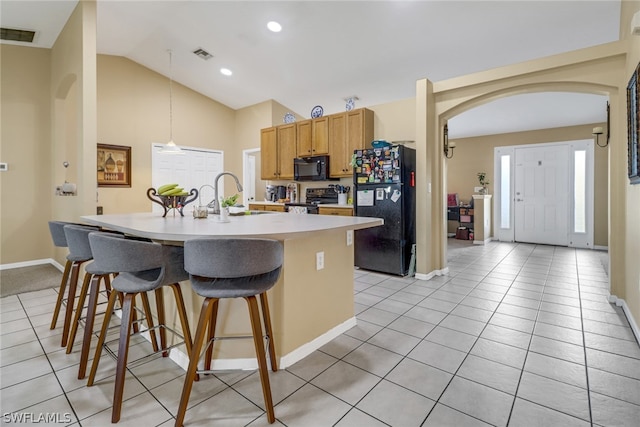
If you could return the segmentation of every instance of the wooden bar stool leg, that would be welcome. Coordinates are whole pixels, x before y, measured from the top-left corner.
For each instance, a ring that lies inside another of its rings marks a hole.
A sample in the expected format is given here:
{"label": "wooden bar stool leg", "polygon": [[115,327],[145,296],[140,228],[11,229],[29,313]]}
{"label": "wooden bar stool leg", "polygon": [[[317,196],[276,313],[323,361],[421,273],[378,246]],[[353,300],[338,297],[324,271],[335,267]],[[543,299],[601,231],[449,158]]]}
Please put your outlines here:
{"label": "wooden bar stool leg", "polygon": [[278,371],[278,366],[276,357],[275,352],[275,347],[269,308],[268,300],[266,291],[259,295],[264,323],[267,337],[268,337],[268,345],[269,357],[272,370],[274,372]]}
{"label": "wooden bar stool leg", "polygon": [[211,343],[207,348],[204,363],[204,370],[211,370],[211,365],[213,354],[213,348],[215,344],[215,341],[211,342],[215,337],[215,330],[217,321],[217,317],[219,304],[219,299],[212,298],[212,313],[209,318],[208,337],[207,344]]}
{"label": "wooden bar stool leg", "polygon": [[191,335],[183,297],[179,283],[174,284],[170,285],[175,297],[177,309],[181,324],[187,355],[191,358],[192,350],[192,337]]}
{"label": "wooden bar stool leg", "polygon": [[212,299],[205,298],[201,310],[200,316],[195,335],[189,365],[187,371],[180,402],[176,418],[175,427],[182,427],[193,383],[196,376],[197,366],[199,361],[198,356],[201,350],[207,329],[207,323],[212,314],[213,303]]}
{"label": "wooden bar stool leg", "polygon": [[94,381],[103,347],[106,337],[109,326],[111,316],[113,309],[115,305],[115,301],[118,296],[119,292],[112,292],[109,298],[101,331],[95,353],[87,384],[87,386],[92,386]]}
{"label": "wooden bar stool leg", "polygon": [[[158,346],[155,331],[153,328],[154,324],[149,302],[146,292],[142,292],[140,295],[142,300],[144,313],[145,313],[146,321],[153,349],[154,353],[158,351]],[[125,296],[125,303],[126,301],[126,294]]]}
{"label": "wooden bar stool leg", "polygon": [[68,287],[69,287],[63,329],[62,337],[61,342],[61,347],[66,347],[68,339],[70,325],[71,323],[74,305],[75,305],[75,298],[78,278],[79,276],[79,272],[82,262],[75,262],[72,267],[71,271],[71,275]]}
{"label": "wooden bar stool leg", "polygon": [[122,321],[120,329],[116,374],[111,423],[116,423],[120,420],[122,404],[127,361],[130,337],[130,333],[133,319],[133,311],[134,309],[132,301],[136,295],[135,293],[128,293],[124,295],[124,303],[122,311]]}
{"label": "wooden bar stool leg", "polygon": [[71,330],[69,336],[67,345],[66,354],[70,354],[73,348],[74,343],[77,332],[78,326],[82,317],[82,313],[84,308],[84,301],[85,301],[91,279],[92,279],[93,275],[86,273],[83,279],[83,282],[79,296],[78,302],[73,320],[71,324]]}
{"label": "wooden bar stool leg", "polygon": [[[90,284],[88,308],[81,351],[78,375],[78,379],[83,379],[86,375],[86,369],[90,347],[97,307],[97,303],[99,292],[100,279],[104,276],[93,276]],[[109,280],[108,275],[104,277],[106,287]]]}
{"label": "wooden bar stool leg", "polygon": [[[157,310],[159,330],[160,340],[160,349],[164,350],[167,348],[166,341],[166,330],[164,325],[166,325],[164,308],[164,296],[163,292],[162,287],[155,289],[156,302],[156,306]],[[163,351],[162,356],[167,357],[170,353],[167,351]]]}
{"label": "wooden bar stool leg", "polygon": [[248,304],[250,316],[256,353],[258,361],[259,370],[267,415],[268,422],[272,424],[275,420],[269,377],[266,361],[266,357],[264,348],[262,331],[260,315],[257,301],[255,296],[244,297]]}
{"label": "wooden bar stool leg", "polygon": [[64,295],[69,277],[71,269],[73,262],[67,259],[65,266],[60,286],[55,308],[53,314],[52,321],[50,325],[50,329],[55,329],[57,322],[58,317],[62,303],[64,299]]}

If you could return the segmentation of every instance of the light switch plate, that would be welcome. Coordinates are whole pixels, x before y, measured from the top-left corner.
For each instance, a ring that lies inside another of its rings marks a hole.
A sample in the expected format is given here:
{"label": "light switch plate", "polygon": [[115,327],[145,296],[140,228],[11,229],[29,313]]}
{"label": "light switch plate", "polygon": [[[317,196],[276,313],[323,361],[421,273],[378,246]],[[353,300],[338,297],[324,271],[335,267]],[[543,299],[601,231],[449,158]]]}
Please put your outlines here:
{"label": "light switch plate", "polygon": [[323,269],[324,267],[324,252],[322,251],[316,253],[316,269],[319,270]]}

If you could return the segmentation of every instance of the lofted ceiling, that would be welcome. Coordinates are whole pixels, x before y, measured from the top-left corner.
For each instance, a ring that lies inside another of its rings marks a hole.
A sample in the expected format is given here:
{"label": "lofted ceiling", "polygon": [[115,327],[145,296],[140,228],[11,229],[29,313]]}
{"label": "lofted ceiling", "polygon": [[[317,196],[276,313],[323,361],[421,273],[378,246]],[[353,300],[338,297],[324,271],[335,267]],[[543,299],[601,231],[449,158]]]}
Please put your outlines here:
{"label": "lofted ceiling", "polygon": [[[268,1],[169,1],[97,0],[97,53],[123,56],[166,76],[170,74],[168,49],[172,51],[172,76],[175,81],[235,109],[272,99],[307,118],[315,105],[321,105],[327,115],[345,110],[345,98],[357,95],[356,107],[365,107],[415,97],[415,80],[427,78],[434,82],[533,59],[615,41],[619,38],[620,0],[590,1],[480,1]],[[600,122],[605,122],[607,97],[600,95],[552,92],[512,96],[489,103],[459,115],[449,121],[449,135],[454,138]],[[36,40],[30,46],[51,48],[77,1],[1,0],[0,21],[2,27],[37,30]],[[272,33],[265,26],[273,19],[283,26],[281,33]],[[214,57],[206,61],[193,54],[195,49],[204,49]],[[224,66],[234,74],[226,77],[218,71]]]}

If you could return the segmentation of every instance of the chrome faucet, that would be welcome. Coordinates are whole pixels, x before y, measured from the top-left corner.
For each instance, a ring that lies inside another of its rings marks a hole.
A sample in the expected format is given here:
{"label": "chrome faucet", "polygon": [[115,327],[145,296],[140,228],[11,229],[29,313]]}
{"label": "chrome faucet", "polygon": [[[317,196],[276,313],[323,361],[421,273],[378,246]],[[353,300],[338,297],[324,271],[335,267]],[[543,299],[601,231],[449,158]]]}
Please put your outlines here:
{"label": "chrome faucet", "polygon": [[229,172],[222,172],[215,177],[214,182],[214,199],[207,206],[213,209],[212,214],[220,214],[219,190],[219,186],[218,182],[220,178],[224,175],[229,175],[233,177],[236,183],[237,189],[240,193],[244,190],[238,179],[233,173]]}

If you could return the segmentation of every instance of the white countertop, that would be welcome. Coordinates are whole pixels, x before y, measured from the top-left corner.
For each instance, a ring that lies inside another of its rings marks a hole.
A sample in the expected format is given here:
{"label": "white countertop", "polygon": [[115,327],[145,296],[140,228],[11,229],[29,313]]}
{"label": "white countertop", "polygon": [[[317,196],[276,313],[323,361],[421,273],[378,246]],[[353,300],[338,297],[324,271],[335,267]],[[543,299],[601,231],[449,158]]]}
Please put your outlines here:
{"label": "white countertop", "polygon": [[164,219],[160,213],[141,213],[81,216],[83,220],[89,223],[125,233],[156,240],[173,241],[180,242],[199,237],[258,237],[282,240],[303,236],[308,236],[308,233],[319,232],[331,230],[355,230],[383,225],[383,220],[379,218],[344,216],[316,215],[297,215],[286,213],[269,213],[254,215],[230,216],[228,224],[219,222],[217,215],[210,215],[206,218],[197,219],[187,214],[183,217],[170,211]]}

